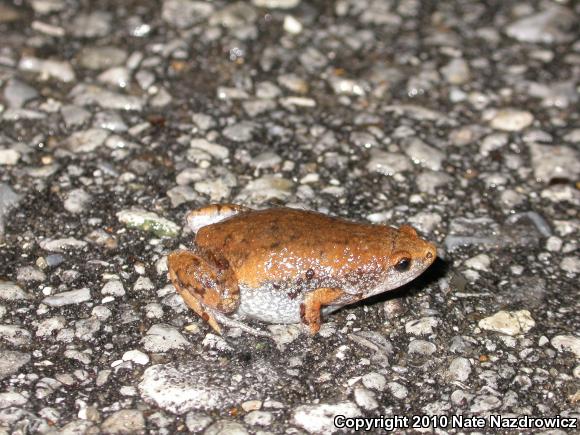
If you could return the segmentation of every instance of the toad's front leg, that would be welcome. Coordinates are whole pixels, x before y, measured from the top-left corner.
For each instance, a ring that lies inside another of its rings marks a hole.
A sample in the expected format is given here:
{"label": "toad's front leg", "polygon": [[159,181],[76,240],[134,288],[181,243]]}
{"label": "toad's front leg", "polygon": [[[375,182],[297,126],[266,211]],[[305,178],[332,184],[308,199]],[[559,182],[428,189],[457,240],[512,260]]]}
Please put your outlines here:
{"label": "toad's front leg", "polygon": [[225,316],[236,311],[240,302],[237,280],[226,259],[206,251],[190,251],[183,250],[172,252],[168,257],[168,268],[171,281],[188,306],[193,310],[217,332],[221,334],[221,328],[217,320],[222,321]]}
{"label": "toad's front leg", "polygon": [[321,309],[325,306],[330,305],[340,299],[345,295],[344,291],[338,288],[319,288],[307,294],[306,295],[303,302],[300,306],[300,316],[303,323],[309,327],[311,334],[315,334],[319,331],[321,324]]}

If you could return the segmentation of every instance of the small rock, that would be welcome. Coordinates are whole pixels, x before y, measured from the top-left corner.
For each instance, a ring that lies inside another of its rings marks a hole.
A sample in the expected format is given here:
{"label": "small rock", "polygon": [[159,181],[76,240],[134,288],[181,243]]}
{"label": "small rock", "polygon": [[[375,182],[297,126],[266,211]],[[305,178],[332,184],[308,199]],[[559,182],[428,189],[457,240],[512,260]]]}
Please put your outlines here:
{"label": "small rock", "polygon": [[21,155],[20,152],[14,149],[10,149],[0,148],[0,165],[4,165],[9,166],[16,165],[20,159]]}
{"label": "small rock", "polygon": [[16,79],[10,79],[7,83],[4,89],[4,98],[9,107],[14,108],[19,108],[25,105],[27,102],[37,98],[39,93],[34,88],[27,84],[23,82]]}
{"label": "small rock", "polygon": [[227,420],[219,420],[211,425],[204,431],[204,435],[220,435],[224,434],[233,435],[248,435],[249,433],[242,424],[233,421]]}
{"label": "small rock", "polygon": [[498,110],[493,118],[491,119],[490,124],[492,128],[505,131],[520,131],[531,125],[534,120],[533,116],[530,112],[510,108]]}
{"label": "small rock", "polygon": [[252,2],[255,6],[260,7],[271,9],[291,9],[299,5],[301,0],[252,0]]}
{"label": "small rock", "polygon": [[164,0],[161,12],[162,19],[171,25],[182,29],[187,28],[205,19],[213,13],[214,9],[214,5],[206,2],[189,0]]}
{"label": "small rock", "polygon": [[89,38],[93,38],[105,36],[110,33],[111,29],[112,14],[104,11],[96,11],[89,13],[81,13],[74,17],[69,26],[69,30],[71,34],[77,37]]}
{"label": "small rock", "polygon": [[76,214],[81,213],[86,210],[92,199],[92,196],[83,189],[73,189],[68,193],[67,197],[64,202],[64,208],[71,213]]}
{"label": "small rock", "polygon": [[357,405],[364,409],[371,411],[376,409],[380,406],[377,400],[374,393],[368,389],[364,387],[358,387],[354,388],[354,399]]}
{"label": "small rock", "polygon": [[212,418],[205,414],[200,412],[191,411],[186,414],[185,419],[185,423],[189,431],[193,433],[197,433],[202,431],[209,426],[212,422]]}
{"label": "small rock", "polygon": [[34,266],[23,266],[18,268],[17,275],[17,282],[42,282],[46,280],[46,274],[41,270]]}
{"label": "small rock", "polygon": [[440,69],[447,82],[453,85],[460,85],[464,84],[469,81],[470,76],[470,72],[469,67],[467,63],[464,59],[459,58],[455,58],[450,61],[447,65]]}
{"label": "small rock", "polygon": [[241,123],[234,124],[227,127],[221,133],[227,138],[235,142],[245,142],[251,140],[255,129],[255,124],[248,122],[239,122]]}
{"label": "small rock", "polygon": [[453,360],[450,365],[446,373],[446,378],[451,381],[455,381],[464,382],[468,379],[471,373],[472,369],[470,360],[466,358],[462,357],[458,357]]}
{"label": "small rock", "polygon": [[580,258],[576,256],[568,256],[563,258],[560,264],[561,269],[567,272],[572,274],[576,274],[580,273]]}
{"label": "small rock", "polygon": [[111,415],[102,423],[101,427],[102,433],[113,434],[134,434],[145,430],[145,420],[142,412],[138,410],[120,410]]}
{"label": "small rock", "polygon": [[293,424],[304,429],[308,432],[313,433],[333,433],[338,430],[334,425],[334,416],[341,415],[347,418],[351,418],[360,416],[361,412],[357,406],[351,402],[340,402],[336,404],[329,404],[303,405],[299,406],[293,411],[292,418]]}
{"label": "small rock", "polygon": [[42,338],[50,337],[55,331],[59,331],[66,326],[66,319],[62,316],[57,316],[45,319],[44,319],[38,323],[38,324],[35,336],[40,337],[44,337]]}
{"label": "small rock", "polygon": [[15,351],[5,350],[0,349],[0,379],[3,379],[10,375],[17,373],[20,369],[30,361],[31,357],[29,354]]}
{"label": "small rock", "polygon": [[0,395],[0,409],[6,409],[4,408],[15,407],[25,405],[29,400],[21,394],[16,392],[2,392]]}
{"label": "small rock", "polygon": [[86,153],[94,151],[105,143],[106,139],[110,136],[108,131],[98,128],[91,128],[91,129],[75,132],[65,142],[68,149],[75,153]]}
{"label": "small rock", "polygon": [[97,105],[103,108],[108,109],[130,111],[141,111],[143,107],[143,98],[132,95],[125,95],[113,92],[94,85],[78,84],[70,93],[73,98],[74,105],[85,106]]}
{"label": "small rock", "polygon": [[480,328],[487,330],[512,336],[528,332],[531,328],[535,326],[535,322],[532,318],[529,311],[524,310],[510,312],[506,311],[500,311],[492,316],[480,320],[478,324]]}
{"label": "small rock", "polygon": [[580,175],[580,163],[579,152],[570,147],[564,146],[543,145],[532,143],[529,145],[532,159],[532,165],[535,177],[539,180],[547,183],[554,179],[561,179],[576,180]]}
{"label": "small rock", "polygon": [[564,351],[568,351],[574,353],[577,358],[580,358],[580,337],[569,335],[559,335],[552,338],[550,342],[554,348],[561,352]]}
{"label": "small rock", "polygon": [[31,339],[31,335],[29,331],[25,329],[15,325],[0,325],[0,341],[4,341],[11,345],[16,346],[25,346],[29,344]]}
{"label": "small rock", "polygon": [[129,228],[133,228],[152,233],[159,237],[176,237],[179,233],[180,229],[178,225],[167,219],[163,218],[152,212],[140,209],[127,209],[119,212],[116,215],[120,222]]}
{"label": "small rock", "polygon": [[249,412],[244,418],[244,422],[249,425],[256,426],[270,426],[274,420],[274,416],[271,412],[255,410]]}
{"label": "small rock", "polygon": [[389,382],[387,386],[392,395],[396,398],[400,400],[401,400],[405,399],[408,395],[408,389],[403,385],[397,382]]}
{"label": "small rock", "polygon": [[476,396],[470,409],[470,412],[475,413],[481,413],[495,409],[499,408],[502,403],[501,399],[491,395],[487,395],[483,396]]}
{"label": "small rock", "polygon": [[375,149],[371,149],[371,157],[367,165],[367,170],[391,176],[397,173],[411,170],[412,166],[410,160],[403,154],[399,153],[387,152]]}
{"label": "small rock", "polygon": [[46,251],[55,252],[64,252],[69,250],[80,249],[84,248],[88,243],[84,241],[71,238],[63,238],[61,239],[46,239],[39,242],[40,247]]}
{"label": "small rock", "polygon": [[422,340],[414,340],[409,343],[408,349],[408,353],[411,354],[427,355],[431,355],[436,352],[436,345],[428,341]]}
{"label": "small rock", "polygon": [[272,175],[265,175],[260,178],[250,181],[242,191],[237,199],[243,202],[243,201],[247,200],[248,202],[259,203],[274,199],[278,199],[282,201],[286,200],[291,195],[291,191],[294,186],[293,182],[284,178],[279,177]]}
{"label": "small rock", "polygon": [[145,365],[149,363],[149,356],[146,354],[138,350],[131,350],[126,352],[125,352],[122,357],[123,362],[124,361],[131,361],[137,364],[141,365]]}
{"label": "small rock", "polygon": [[74,71],[69,63],[64,61],[49,60],[45,60],[33,57],[25,57],[20,60],[18,67],[20,70],[27,71],[31,71],[40,74],[42,79],[46,80],[46,79],[51,78],[65,82],[71,82],[75,80],[75,75]]}
{"label": "small rock", "polygon": [[368,388],[376,391],[381,392],[385,390],[387,384],[385,376],[380,373],[373,372],[366,374],[362,377],[362,382],[364,386]]}
{"label": "small rock", "polygon": [[486,254],[480,254],[465,261],[465,266],[472,269],[480,271],[488,271],[491,264],[491,258]]}
{"label": "small rock", "polygon": [[89,288],[82,288],[80,289],[63,292],[44,298],[42,302],[47,305],[54,307],[59,307],[69,305],[77,304],[91,300],[91,296]]}
{"label": "small rock", "polygon": [[84,47],[78,56],[79,64],[85,68],[93,70],[101,70],[122,65],[127,58],[127,53],[125,50],[111,46],[96,46],[92,47]]}
{"label": "small rock", "polygon": [[433,333],[433,329],[439,325],[439,320],[435,317],[424,317],[419,319],[410,321],[405,324],[405,329],[406,333],[416,335],[429,335]]}
{"label": "small rock", "polygon": [[177,329],[167,324],[156,324],[151,326],[147,332],[145,337],[141,340],[145,349],[150,352],[166,352],[173,349],[179,349],[190,345],[189,343]]}
{"label": "small rock", "polygon": [[122,283],[120,280],[113,279],[107,282],[101,289],[101,294],[121,297],[119,296],[124,296],[126,292]]}
{"label": "small rock", "polygon": [[33,297],[15,283],[6,281],[0,281],[0,300],[9,301],[23,300],[27,300]]}
{"label": "small rock", "polygon": [[576,19],[573,12],[567,8],[552,4],[545,10],[533,15],[522,18],[507,26],[505,30],[507,35],[521,42],[554,44],[566,42],[574,39],[574,33],[572,30]]}

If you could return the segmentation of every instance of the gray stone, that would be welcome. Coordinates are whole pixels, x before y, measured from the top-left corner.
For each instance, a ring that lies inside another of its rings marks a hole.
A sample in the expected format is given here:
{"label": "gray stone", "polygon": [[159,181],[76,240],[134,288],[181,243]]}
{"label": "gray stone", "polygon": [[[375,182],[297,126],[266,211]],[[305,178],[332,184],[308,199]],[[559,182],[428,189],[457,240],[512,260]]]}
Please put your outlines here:
{"label": "gray stone", "polygon": [[420,335],[429,335],[433,333],[433,328],[437,327],[440,322],[438,318],[434,317],[422,317],[422,318],[415,320],[408,321],[405,325],[405,330],[407,334]]}
{"label": "gray stone", "polygon": [[385,376],[379,373],[375,372],[365,374],[362,378],[362,382],[364,386],[368,388],[376,391],[381,392],[385,390],[387,384]]}
{"label": "gray stone", "polygon": [[529,311],[525,310],[521,310],[519,311],[500,311],[493,315],[480,320],[478,324],[480,328],[487,330],[512,336],[528,332],[531,328],[535,326],[535,322],[531,316]]}
{"label": "gray stone", "polygon": [[566,351],[574,353],[575,357],[580,359],[580,338],[572,335],[557,335],[551,339],[550,344],[556,349],[561,352]]}
{"label": "gray stone", "polygon": [[367,169],[372,172],[377,172],[382,174],[391,176],[397,173],[411,170],[412,166],[410,160],[403,154],[399,153],[387,152],[375,149],[371,150],[371,157],[367,165]]}
{"label": "gray stone", "polygon": [[3,241],[6,222],[6,218],[8,214],[13,208],[17,207],[21,200],[22,196],[13,191],[9,185],[4,183],[0,183],[0,242]]}
{"label": "gray stone", "polygon": [[25,405],[29,400],[21,394],[12,390],[11,392],[4,392],[0,393],[0,409],[3,409],[11,407],[15,407]]}
{"label": "gray stone", "polygon": [[118,296],[116,297],[124,296],[126,292],[123,285],[121,281],[116,279],[112,279],[105,284],[101,289],[101,294],[105,295]]}
{"label": "gray stone", "polygon": [[29,362],[31,358],[30,354],[15,351],[5,350],[0,349],[0,379],[3,379],[11,375],[16,373],[25,365]]}
{"label": "gray stone", "polygon": [[577,21],[573,11],[563,7],[552,4],[544,11],[522,18],[507,26],[505,30],[507,35],[521,42],[535,43],[556,44],[567,42],[574,39],[573,25]]}
{"label": "gray stone", "polygon": [[13,346],[24,346],[29,344],[31,340],[31,335],[29,331],[25,329],[15,325],[5,325],[0,325],[0,341],[3,341]]}
{"label": "gray stone", "polygon": [[152,352],[166,352],[173,349],[179,349],[190,345],[189,343],[177,329],[167,324],[155,324],[149,328],[145,336],[141,341],[145,350]]}
{"label": "gray stone", "polygon": [[174,237],[179,233],[180,229],[175,223],[167,219],[163,218],[152,212],[140,209],[126,209],[116,213],[118,220],[126,226],[130,228],[135,228],[147,232],[151,232],[159,237]]}
{"label": "gray stone", "polygon": [[104,433],[113,434],[134,434],[145,430],[145,420],[142,412],[138,410],[134,410],[125,409],[116,412],[110,416],[102,423],[101,428]]}
{"label": "gray stone", "polygon": [[397,382],[389,382],[387,386],[391,394],[396,398],[400,400],[401,400],[405,399],[408,395],[408,389],[403,385]]}
{"label": "gray stone", "polygon": [[580,159],[578,151],[570,147],[564,146],[541,145],[534,143],[529,144],[531,154],[534,173],[537,179],[546,183],[557,178],[573,180],[577,179],[580,175]]}
{"label": "gray stone", "polygon": [[73,153],[85,153],[94,151],[98,148],[103,145],[109,134],[107,131],[99,128],[91,128],[91,129],[75,132],[66,141],[66,145]]}
{"label": "gray stone", "polygon": [[4,97],[9,107],[15,108],[19,108],[23,106],[29,101],[36,99],[38,96],[38,92],[31,86],[23,82],[16,79],[10,79],[7,83],[4,89]]}
{"label": "gray stone", "polygon": [[33,297],[15,283],[6,281],[0,281],[0,300],[8,301],[27,300]]}
{"label": "gray stone", "polygon": [[470,360],[466,358],[462,357],[458,357],[453,360],[448,368],[445,376],[448,380],[453,381],[465,382],[469,377],[471,373],[472,369]]}
{"label": "gray stone", "polygon": [[73,69],[69,63],[64,61],[46,60],[33,57],[23,57],[20,61],[18,67],[21,70],[34,72],[40,75],[42,79],[50,78],[65,82],[71,82],[75,80],[75,74]]}
{"label": "gray stone", "polygon": [[495,129],[514,132],[522,130],[531,125],[534,120],[533,116],[530,112],[511,108],[498,110],[492,118],[490,122],[491,127]]}
{"label": "gray stone", "polygon": [[93,197],[83,189],[73,189],[68,193],[67,197],[64,202],[64,208],[71,213],[75,214],[79,214],[85,211],[91,202]]}
{"label": "gray stone", "polygon": [[255,129],[256,128],[255,124],[248,122],[241,122],[229,126],[224,129],[222,133],[225,137],[235,142],[245,142],[251,140]]}
{"label": "gray stone", "polygon": [[47,305],[53,307],[60,307],[68,305],[72,305],[82,303],[91,300],[91,296],[89,288],[82,288],[80,289],[63,292],[44,298],[42,302]]}
{"label": "gray stone", "polygon": [[214,5],[202,1],[182,0],[164,0],[161,13],[162,18],[171,25],[180,28],[186,28],[205,19],[214,12]]}
{"label": "gray stone", "polygon": [[122,65],[127,58],[127,52],[121,48],[110,46],[90,46],[83,48],[78,56],[78,59],[81,66],[93,70],[101,70]]}
{"label": "gray stone", "polygon": [[310,433],[336,433],[338,430],[333,423],[335,415],[341,415],[350,418],[360,416],[361,412],[357,406],[351,402],[345,401],[334,404],[322,403],[314,405],[302,405],[297,407],[292,414],[292,423],[295,425],[304,429]]}
{"label": "gray stone", "polygon": [[111,29],[112,14],[104,11],[95,11],[90,13],[80,13],[73,19],[69,26],[69,30],[73,35],[77,37],[92,38],[105,36],[109,34]]}
{"label": "gray stone", "polygon": [[46,251],[55,252],[64,252],[70,250],[82,249],[87,245],[86,241],[79,240],[69,237],[70,238],[54,239],[46,239],[39,242],[40,247]]}
{"label": "gray stone", "polygon": [[294,183],[288,179],[277,177],[273,175],[265,175],[260,178],[250,181],[240,193],[237,200],[248,201],[254,203],[258,203],[273,199],[285,200],[289,197],[294,186]]}
{"label": "gray stone", "polygon": [[436,352],[436,345],[428,341],[422,340],[414,340],[409,343],[408,349],[408,353],[411,354],[430,355]]}

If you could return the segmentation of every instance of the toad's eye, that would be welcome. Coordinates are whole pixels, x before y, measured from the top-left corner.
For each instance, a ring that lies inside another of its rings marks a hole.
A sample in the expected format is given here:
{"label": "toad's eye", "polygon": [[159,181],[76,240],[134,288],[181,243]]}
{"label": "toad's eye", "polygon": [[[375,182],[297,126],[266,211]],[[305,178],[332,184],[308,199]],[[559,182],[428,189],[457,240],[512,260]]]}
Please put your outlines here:
{"label": "toad's eye", "polygon": [[407,271],[410,267],[411,263],[411,259],[408,257],[403,257],[395,264],[394,268],[399,272],[403,272]]}

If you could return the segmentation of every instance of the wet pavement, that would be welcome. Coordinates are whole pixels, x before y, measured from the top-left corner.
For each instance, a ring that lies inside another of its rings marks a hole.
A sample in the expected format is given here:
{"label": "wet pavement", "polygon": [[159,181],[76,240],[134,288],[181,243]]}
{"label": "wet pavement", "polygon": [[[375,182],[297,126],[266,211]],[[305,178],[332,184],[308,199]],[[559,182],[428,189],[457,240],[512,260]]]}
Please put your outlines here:
{"label": "wet pavement", "polygon": [[[340,0],[336,1],[254,0],[245,2],[176,0],[134,2],[0,1],[0,433],[260,433],[333,433],[335,417],[379,417],[383,428],[441,433],[506,431],[493,425],[515,423],[517,432],[571,433],[579,415],[580,341],[579,332],[580,132],[579,111],[580,59],[579,4],[570,1],[504,2]],[[398,225],[409,223],[438,247],[439,259],[424,275],[404,288],[343,309],[326,317],[319,335],[309,336],[300,325],[251,325],[269,331],[273,338],[257,337],[232,327],[219,337],[184,304],[167,278],[166,255],[178,247],[191,247],[192,234],[183,227],[186,211],[213,202],[233,202],[257,208],[281,205],[310,209],[363,222]]]}

